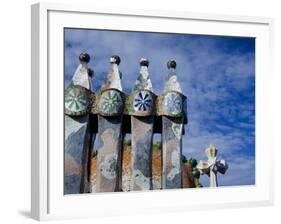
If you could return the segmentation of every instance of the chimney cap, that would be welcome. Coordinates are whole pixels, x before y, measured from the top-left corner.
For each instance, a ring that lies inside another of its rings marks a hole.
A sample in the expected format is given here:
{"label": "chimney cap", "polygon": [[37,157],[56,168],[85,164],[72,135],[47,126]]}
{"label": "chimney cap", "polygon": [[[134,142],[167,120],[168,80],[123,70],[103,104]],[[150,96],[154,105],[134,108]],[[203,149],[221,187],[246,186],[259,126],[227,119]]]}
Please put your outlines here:
{"label": "chimney cap", "polygon": [[89,54],[85,53],[81,53],[79,56],[80,63],[81,62],[89,63],[90,59],[90,58]]}
{"label": "chimney cap", "polygon": [[140,66],[144,66],[148,67],[149,65],[149,60],[145,58],[141,58],[140,61]]}
{"label": "chimney cap", "polygon": [[121,61],[120,57],[117,55],[113,55],[112,57],[111,55],[110,62],[111,64],[115,64],[119,65]]}
{"label": "chimney cap", "polygon": [[172,59],[168,61],[167,64],[168,69],[172,68],[176,68],[176,61],[173,59]]}

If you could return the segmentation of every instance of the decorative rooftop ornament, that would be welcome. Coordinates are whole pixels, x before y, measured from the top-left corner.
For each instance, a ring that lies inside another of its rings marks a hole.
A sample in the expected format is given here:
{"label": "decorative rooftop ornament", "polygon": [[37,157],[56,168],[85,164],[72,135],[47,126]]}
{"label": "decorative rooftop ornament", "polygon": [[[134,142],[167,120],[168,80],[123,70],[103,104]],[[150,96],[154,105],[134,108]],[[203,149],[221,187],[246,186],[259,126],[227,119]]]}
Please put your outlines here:
{"label": "decorative rooftop ornament", "polygon": [[90,147],[90,140],[93,133],[90,133],[89,128],[89,118],[88,111],[94,96],[91,92],[91,76],[93,76],[93,71],[88,68],[87,64],[90,60],[90,56],[83,52],[79,57],[80,62],[73,76],[72,81],[65,91],[65,160],[64,167],[65,165],[64,182],[64,194],[73,194],[89,192],[88,172],[87,168],[88,158]]}
{"label": "decorative rooftop ornament", "polygon": [[168,71],[168,75],[165,82],[164,87],[164,92],[162,95],[158,96],[157,103],[157,114],[159,115],[163,115],[171,117],[185,117],[186,115],[185,106],[186,108],[186,98],[182,93],[182,91],[179,82],[178,82],[175,69],[176,69],[176,61],[174,60],[169,60],[167,63]]}
{"label": "decorative rooftop ornament", "polygon": [[176,65],[177,65],[175,60],[173,59],[172,59],[167,62],[168,72],[169,70],[167,78],[165,82],[164,88],[164,92],[171,91],[176,91],[180,93],[182,93],[182,90],[179,83],[177,79],[176,72]]}
{"label": "decorative rooftop ornament", "polygon": [[122,91],[121,78],[121,72],[120,72],[118,67],[121,61],[120,57],[116,55],[114,55],[110,58],[111,68],[108,74],[107,79],[105,83],[102,87],[101,90],[110,89],[116,89],[120,91]]}
{"label": "decorative rooftop ornament", "polygon": [[150,111],[148,112],[152,111],[153,105],[153,101],[152,97],[148,92],[144,91],[139,91],[136,95],[133,102],[135,111],[144,111],[142,112]]}
{"label": "decorative rooftop ornament", "polygon": [[74,86],[69,86],[65,91],[65,114],[69,115],[70,116],[79,116],[84,115],[89,111],[92,101],[93,95],[90,90],[89,90],[84,87],[77,85],[72,85]]}
{"label": "decorative rooftop ornament", "polygon": [[217,153],[218,151],[214,146],[210,145],[205,151],[206,155],[208,159],[207,161],[201,160],[197,166],[198,169],[200,170],[201,174],[207,174],[210,178],[210,187],[216,187],[218,186],[217,179],[217,173],[225,174],[228,168],[228,166],[225,160],[217,160]]}
{"label": "decorative rooftop ornament", "polygon": [[[154,115],[162,116],[163,161],[162,174],[162,189],[182,188],[182,167],[181,154],[183,127],[185,115],[185,105],[186,97],[181,93],[181,89],[175,73],[176,63],[174,60],[170,60],[167,64],[169,70],[164,89],[165,93],[158,97],[154,94],[148,70],[149,60],[142,58],[140,61],[140,72],[135,84],[132,92],[127,98],[122,91],[121,78],[121,73],[118,66],[121,62],[120,57],[115,55],[110,58],[111,68],[104,84],[98,94],[91,93],[91,78],[94,72],[86,66],[90,59],[89,55],[82,53],[79,57],[80,63],[73,77],[71,85],[65,91],[66,151],[66,165],[69,173],[65,174],[65,192],[72,193],[91,192],[90,185],[91,178],[88,175],[87,163],[90,161],[88,157],[91,143],[95,141],[94,145],[94,149],[97,150],[97,167],[95,187],[91,189],[100,192],[105,192],[120,191],[121,187],[120,179],[121,171],[121,151],[123,114],[131,115],[132,151],[130,190],[148,190],[153,188],[152,177],[152,159],[151,155],[154,129]],[[97,115],[97,124],[98,134],[95,140],[95,133],[89,133],[89,129],[88,125],[90,108],[92,114]],[[76,181],[71,180],[75,172],[77,176]],[[69,138],[70,130],[74,131]]]}
{"label": "decorative rooftop ornament", "polygon": [[99,112],[98,117],[98,133],[94,148],[98,151],[97,156],[97,165],[96,188],[96,192],[107,192],[120,191],[121,187],[121,169],[122,125],[122,115],[123,106],[121,78],[118,66],[121,61],[119,56],[115,55],[110,58],[111,67],[106,81],[102,88],[99,98],[98,108]]}
{"label": "decorative rooftop ornament", "polygon": [[85,53],[81,53],[79,57],[80,63],[75,72],[72,79],[72,84],[75,85],[79,85],[87,89],[91,90],[92,86],[91,83],[91,79],[93,75],[93,71],[91,70],[90,69],[90,74],[89,76],[88,62],[90,61],[90,57],[89,54]]}
{"label": "decorative rooftop ornament", "polygon": [[147,90],[153,92],[152,83],[150,79],[148,71],[149,61],[146,59],[145,58],[141,58],[140,61],[140,72],[138,77],[133,88],[133,91],[143,90]]}
{"label": "decorative rooftop ornament", "polygon": [[152,115],[154,107],[154,102],[155,96],[152,91],[153,91],[152,84],[150,79],[148,70],[149,62],[147,59],[142,58],[140,61],[140,72],[134,87],[130,98],[129,98],[132,109],[133,108],[130,114],[131,115],[132,143],[131,172],[131,182],[130,190],[152,190],[152,141],[153,136],[154,116]]}
{"label": "decorative rooftop ornament", "polygon": [[176,71],[175,73],[176,64],[176,60],[171,60],[167,62],[168,72],[168,76],[165,83],[164,88],[164,94],[158,98],[158,114],[162,115],[162,129],[163,149],[162,186],[163,189],[167,189],[182,188],[183,184],[182,177],[182,137],[184,120],[183,99],[181,90],[180,85],[177,80]]}
{"label": "decorative rooftop ornament", "polygon": [[131,115],[140,116],[138,117],[144,116],[148,116],[154,114],[154,106],[156,98],[156,96],[153,92],[152,84],[149,75],[148,71],[149,61],[146,59],[142,58],[140,61],[140,72],[138,77],[133,88],[133,89],[132,93],[128,96],[126,100],[125,113]]}
{"label": "decorative rooftop ornament", "polygon": [[122,114],[123,110],[123,93],[115,89],[110,89],[102,91],[99,97],[98,108],[98,112],[100,115],[107,116],[114,116]]}
{"label": "decorative rooftop ornament", "polygon": [[176,91],[167,91],[169,92],[164,92],[162,95],[158,96],[158,100],[157,114],[160,115],[165,115],[171,117],[184,117],[185,115],[185,109],[184,111],[186,97],[181,93]]}

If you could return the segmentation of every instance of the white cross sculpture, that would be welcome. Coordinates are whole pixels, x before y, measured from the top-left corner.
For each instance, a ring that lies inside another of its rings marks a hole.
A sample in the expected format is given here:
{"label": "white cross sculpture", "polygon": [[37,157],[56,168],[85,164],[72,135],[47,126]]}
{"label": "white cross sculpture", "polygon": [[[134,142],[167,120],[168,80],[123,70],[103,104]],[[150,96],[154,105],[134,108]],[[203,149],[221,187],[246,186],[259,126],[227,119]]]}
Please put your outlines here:
{"label": "white cross sculpture", "polygon": [[225,174],[225,173],[228,168],[228,166],[225,160],[217,160],[217,154],[218,150],[213,146],[209,146],[205,151],[205,153],[208,159],[207,161],[201,160],[197,166],[198,170],[199,169],[201,174],[207,174],[210,178],[210,187],[216,187],[218,186],[217,181],[217,173]]}

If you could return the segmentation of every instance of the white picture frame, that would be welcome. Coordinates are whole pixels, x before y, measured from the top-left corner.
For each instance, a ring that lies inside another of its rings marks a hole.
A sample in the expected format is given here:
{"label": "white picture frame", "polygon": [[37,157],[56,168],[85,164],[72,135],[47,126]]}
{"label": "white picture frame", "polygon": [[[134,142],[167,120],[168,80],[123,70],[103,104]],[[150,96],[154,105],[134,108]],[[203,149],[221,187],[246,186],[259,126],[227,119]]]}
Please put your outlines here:
{"label": "white picture frame", "polygon": [[[269,18],[207,14],[183,12],[152,11],[116,9],[98,9],[92,6],[39,3],[32,6],[32,164],[31,213],[33,218],[40,220],[108,216],[145,213],[185,211],[192,209],[201,209],[269,205],[273,204],[273,147],[271,139],[270,112],[271,108],[268,92],[272,84],[272,60],[273,38],[273,19]],[[151,31],[216,35],[247,36],[256,38],[256,186],[251,186],[170,190],[165,191],[95,194],[86,194],[67,196],[63,196],[63,79],[63,27],[96,28],[118,30]]]}

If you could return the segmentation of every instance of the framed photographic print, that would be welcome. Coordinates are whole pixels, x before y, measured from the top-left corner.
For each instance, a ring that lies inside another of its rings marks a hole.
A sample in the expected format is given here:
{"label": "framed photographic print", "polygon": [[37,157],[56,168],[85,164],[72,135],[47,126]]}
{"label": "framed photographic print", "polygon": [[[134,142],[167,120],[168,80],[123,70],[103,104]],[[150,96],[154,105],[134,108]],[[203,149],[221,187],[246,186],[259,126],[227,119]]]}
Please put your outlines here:
{"label": "framed photographic print", "polygon": [[32,6],[32,200],[32,217],[39,220],[66,218],[93,217],[155,212],[184,211],[190,209],[255,206],[273,204],[272,150],[269,120],[271,110],[267,91],[271,84],[271,57],[273,20],[269,18],[218,15],[194,13],[112,9],[97,9],[93,7],[40,3]]}

